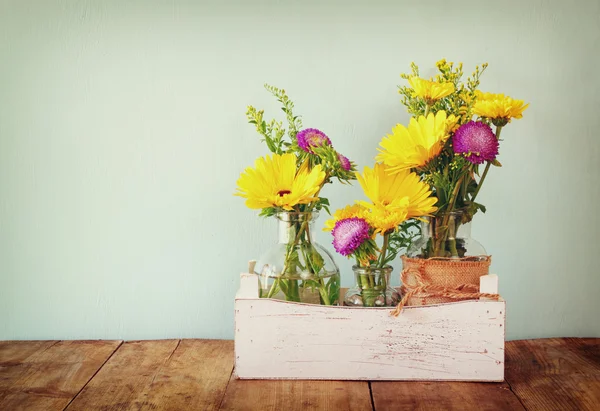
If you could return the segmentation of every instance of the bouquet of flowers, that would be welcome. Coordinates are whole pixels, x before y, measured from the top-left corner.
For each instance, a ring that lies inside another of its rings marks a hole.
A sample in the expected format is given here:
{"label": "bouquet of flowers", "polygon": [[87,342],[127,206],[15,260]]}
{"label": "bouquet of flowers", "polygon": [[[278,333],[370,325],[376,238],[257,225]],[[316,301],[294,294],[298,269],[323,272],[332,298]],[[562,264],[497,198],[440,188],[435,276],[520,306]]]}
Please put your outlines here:
{"label": "bouquet of flowers", "polygon": [[428,232],[423,233],[424,242],[419,243],[413,254],[421,258],[440,257],[459,258],[469,254],[465,243],[457,240],[457,232],[460,225],[470,222],[479,209],[485,213],[485,206],[476,201],[491,166],[501,167],[498,158],[501,130],[514,119],[520,119],[528,104],[501,94],[482,93],[478,89],[481,76],[488,64],[477,66],[473,74],[465,82],[461,81],[463,75],[462,62],[455,67],[453,63],[442,60],[436,63],[439,72],[434,79],[424,79],[420,77],[418,67],[412,62],[412,73],[401,75],[410,85],[398,87],[403,102],[412,116],[408,127],[398,124],[392,129],[392,133],[382,139],[376,160],[384,164],[391,174],[412,171],[431,187],[437,209],[425,228]]}
{"label": "bouquet of flowers", "polygon": [[247,167],[238,180],[236,195],[245,198],[247,207],[261,210],[260,216],[275,216],[279,222],[279,242],[260,258],[255,269],[260,279],[261,297],[284,299],[290,301],[316,303],[328,305],[337,304],[339,296],[339,269],[327,251],[316,243],[312,237],[312,224],[322,209],[328,210],[329,200],[321,195],[322,187],[336,179],[344,184],[354,179],[355,165],[348,158],[337,152],[328,136],[316,128],[302,128],[302,118],[293,113],[294,105],[284,90],[265,85],[266,89],[280,102],[287,121],[287,131],[281,121],[272,120],[268,122],[263,119],[264,111],[249,106],[246,114],[249,122],[253,124],[272,154],[257,159],[253,167]]}
{"label": "bouquet of flowers", "polygon": [[[333,236],[333,244],[336,251],[344,256],[354,258],[356,262],[354,267],[356,286],[348,291],[344,301],[347,305],[372,307],[377,306],[392,306],[398,303],[399,295],[389,284],[389,279],[392,269],[389,265],[396,257],[400,250],[408,246],[414,235],[412,228],[417,224],[414,219],[429,215],[436,211],[436,199],[431,196],[430,188],[417,174],[406,169],[398,172],[392,172],[388,166],[377,162],[373,168],[365,167],[362,175],[356,172],[356,176],[366,196],[370,201],[359,201],[335,212],[332,219],[326,222],[326,230],[330,230]],[[376,244],[379,238],[381,245]]]}

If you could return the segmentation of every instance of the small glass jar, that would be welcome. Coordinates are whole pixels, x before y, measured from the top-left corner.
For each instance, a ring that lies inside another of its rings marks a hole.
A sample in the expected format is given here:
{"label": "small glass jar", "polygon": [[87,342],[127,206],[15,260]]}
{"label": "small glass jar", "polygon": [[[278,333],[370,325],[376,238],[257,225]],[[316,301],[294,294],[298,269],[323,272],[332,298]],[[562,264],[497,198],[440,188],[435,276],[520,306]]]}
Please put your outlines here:
{"label": "small glass jar", "polygon": [[407,251],[406,255],[411,258],[433,258],[437,257],[448,258],[468,258],[472,260],[485,257],[487,253],[483,245],[471,237],[471,222],[466,220],[464,214],[460,211],[445,213],[432,217],[427,217],[421,224],[421,236],[414,241]]}
{"label": "small glass jar", "polygon": [[353,269],[356,281],[356,285],[348,290],[344,299],[344,305],[351,306],[376,307],[396,306],[400,300],[400,293],[390,286],[390,278],[393,268],[388,265],[382,268],[362,267],[354,265]]}
{"label": "small glass jar", "polygon": [[340,283],[340,275],[339,270],[330,253],[314,241],[312,234],[314,223],[318,219],[319,212],[281,212],[275,216],[278,221],[278,242],[260,257],[255,267],[255,272],[259,277],[259,294],[261,298],[270,298],[303,303],[329,305],[337,305],[339,301]]}

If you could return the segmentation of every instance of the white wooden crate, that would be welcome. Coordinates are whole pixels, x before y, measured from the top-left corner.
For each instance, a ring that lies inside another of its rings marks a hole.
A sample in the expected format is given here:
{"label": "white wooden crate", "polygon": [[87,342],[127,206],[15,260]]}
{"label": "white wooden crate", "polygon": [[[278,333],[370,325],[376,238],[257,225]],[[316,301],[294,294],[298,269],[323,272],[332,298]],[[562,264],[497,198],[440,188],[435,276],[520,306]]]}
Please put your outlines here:
{"label": "white wooden crate", "polygon": [[[392,308],[362,308],[314,305],[259,298],[257,275],[243,273],[235,302],[235,375],[242,379],[315,379],[338,380],[440,380],[463,381],[504,381],[505,302],[485,299],[417,307],[406,307],[399,317],[390,316]],[[481,276],[480,292],[497,293],[497,275]]]}

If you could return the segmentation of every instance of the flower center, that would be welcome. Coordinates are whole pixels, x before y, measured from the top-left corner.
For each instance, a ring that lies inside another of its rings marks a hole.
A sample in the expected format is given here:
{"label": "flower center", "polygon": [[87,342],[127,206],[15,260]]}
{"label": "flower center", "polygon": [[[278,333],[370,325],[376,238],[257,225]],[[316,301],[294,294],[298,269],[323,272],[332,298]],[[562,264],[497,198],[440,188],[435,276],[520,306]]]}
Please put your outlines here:
{"label": "flower center", "polygon": [[322,146],[325,140],[323,137],[317,134],[312,134],[308,136],[309,145],[312,146]]}
{"label": "flower center", "polygon": [[292,192],[289,190],[280,190],[277,194],[281,197],[282,197],[287,194],[289,194]]}

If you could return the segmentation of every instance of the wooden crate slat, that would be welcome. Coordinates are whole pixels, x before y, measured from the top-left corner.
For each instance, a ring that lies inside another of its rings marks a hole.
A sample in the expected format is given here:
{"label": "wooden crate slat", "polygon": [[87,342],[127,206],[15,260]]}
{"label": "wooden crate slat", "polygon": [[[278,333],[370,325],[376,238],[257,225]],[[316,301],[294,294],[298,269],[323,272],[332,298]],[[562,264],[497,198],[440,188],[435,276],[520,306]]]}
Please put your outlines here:
{"label": "wooden crate slat", "polygon": [[[121,341],[63,341],[57,342],[47,341],[42,343],[36,342],[23,344],[23,348],[8,346],[12,344],[21,346],[21,342],[3,343],[0,360],[0,372],[2,383],[2,389],[0,393],[0,409],[7,410],[23,409],[28,410],[63,410],[85,385],[118,347]],[[36,348],[36,343],[39,349],[31,355],[26,354]]]}
{"label": "wooden crate slat", "polygon": [[224,395],[233,367],[233,342],[217,340],[163,340],[159,341],[125,342],[119,350],[71,404],[67,410],[112,409],[150,409],[173,410],[195,409],[202,410],[216,410]]}
{"label": "wooden crate slat", "polygon": [[236,375],[240,378],[279,379],[382,380],[443,380],[466,381],[503,381],[505,301],[469,301],[420,307],[407,307],[399,317],[390,317],[390,308],[372,309],[312,305],[257,298],[257,278],[250,274],[242,274],[241,287],[236,298],[235,314],[236,318],[235,344],[236,352]]}
{"label": "wooden crate slat", "polygon": [[230,411],[252,411],[256,410],[267,411],[296,411],[313,410],[336,411],[372,411],[368,382],[330,381],[307,381],[273,380],[264,381],[252,380],[239,380],[232,377],[226,392],[225,397],[221,406],[221,410]]}
{"label": "wooden crate slat", "polygon": [[372,382],[371,387],[374,405],[377,411],[410,411],[415,410],[426,411],[447,410],[466,411],[470,410],[479,411],[511,410],[512,411],[525,410],[517,397],[506,383],[481,383],[459,382]]}
{"label": "wooden crate slat", "polygon": [[506,380],[528,410],[548,410],[552,409],[569,410],[600,410],[600,346],[597,338],[594,345],[591,339],[557,339],[511,341],[507,343]]}

